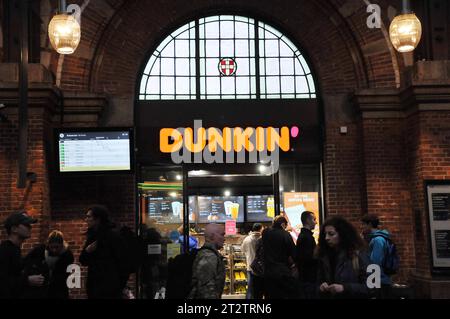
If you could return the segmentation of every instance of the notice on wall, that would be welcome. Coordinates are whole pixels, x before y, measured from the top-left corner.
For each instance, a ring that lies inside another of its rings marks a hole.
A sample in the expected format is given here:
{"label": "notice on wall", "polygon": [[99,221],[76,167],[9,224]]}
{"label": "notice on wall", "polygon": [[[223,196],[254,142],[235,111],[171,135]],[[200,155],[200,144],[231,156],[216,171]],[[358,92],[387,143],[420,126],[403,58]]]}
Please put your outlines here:
{"label": "notice on wall", "polygon": [[314,230],[313,234],[317,242],[320,228],[319,221],[319,196],[317,192],[283,192],[284,206],[284,211],[289,222],[290,226],[292,226],[295,233],[298,235],[303,225],[301,221],[301,214],[305,211],[309,211],[313,212],[316,218],[317,224]]}
{"label": "notice on wall", "polygon": [[237,231],[236,226],[236,221],[234,220],[227,220],[225,223],[225,235],[236,235]]}
{"label": "notice on wall", "polygon": [[430,229],[432,248],[433,266],[437,268],[450,268],[450,183],[447,185],[428,185],[427,189]]}
{"label": "notice on wall", "polygon": [[150,244],[149,246],[148,244],[147,251],[148,255],[160,255],[161,253],[161,244]]}

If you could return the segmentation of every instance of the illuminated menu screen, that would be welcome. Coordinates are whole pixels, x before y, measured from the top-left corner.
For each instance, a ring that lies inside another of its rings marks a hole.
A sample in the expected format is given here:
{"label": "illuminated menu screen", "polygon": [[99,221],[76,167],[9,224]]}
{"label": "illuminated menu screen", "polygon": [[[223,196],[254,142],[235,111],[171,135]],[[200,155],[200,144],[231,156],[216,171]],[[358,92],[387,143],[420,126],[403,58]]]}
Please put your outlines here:
{"label": "illuminated menu screen", "polygon": [[254,195],[252,196],[247,196],[247,221],[252,222],[272,222],[274,215],[274,201],[273,196],[265,195]]}
{"label": "illuminated menu screen", "polygon": [[130,131],[116,131],[114,132],[61,132],[58,137],[59,167],[60,172],[107,171],[125,171],[131,169],[130,146]]}
{"label": "illuminated menu screen", "polygon": [[[162,223],[182,223],[183,217],[183,197],[162,196],[160,197],[148,197],[148,216],[157,222]],[[189,203],[190,221],[193,221],[195,219],[193,210],[195,209],[195,197],[189,197]]]}
{"label": "illuminated menu screen", "polygon": [[220,222],[224,222],[227,220],[235,220],[238,222],[244,222],[244,203],[243,196],[231,196],[227,197],[215,196],[198,196],[198,223]]}

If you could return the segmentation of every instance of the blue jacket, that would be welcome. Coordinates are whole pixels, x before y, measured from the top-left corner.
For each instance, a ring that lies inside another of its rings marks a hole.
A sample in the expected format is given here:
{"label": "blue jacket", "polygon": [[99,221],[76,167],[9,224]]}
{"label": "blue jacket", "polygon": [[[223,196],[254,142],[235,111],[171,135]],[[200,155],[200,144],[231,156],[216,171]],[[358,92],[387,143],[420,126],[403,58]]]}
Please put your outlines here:
{"label": "blue jacket", "polygon": [[381,269],[381,284],[386,285],[391,285],[392,282],[390,277],[384,273],[382,266],[384,264],[384,260],[387,249],[387,239],[390,239],[390,233],[386,230],[377,230],[368,235],[370,240],[369,245],[369,255],[371,263],[379,265]]}

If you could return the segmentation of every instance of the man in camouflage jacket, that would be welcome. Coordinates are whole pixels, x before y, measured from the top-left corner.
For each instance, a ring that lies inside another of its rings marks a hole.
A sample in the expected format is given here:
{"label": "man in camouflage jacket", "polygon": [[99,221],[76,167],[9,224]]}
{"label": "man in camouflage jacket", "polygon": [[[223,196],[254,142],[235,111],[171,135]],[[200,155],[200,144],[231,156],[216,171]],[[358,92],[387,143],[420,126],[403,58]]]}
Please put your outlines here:
{"label": "man in camouflage jacket", "polygon": [[222,255],[217,251],[224,246],[224,236],[225,234],[223,225],[213,224],[208,224],[205,229],[205,243],[202,248],[198,251],[197,255],[194,261],[192,273],[192,289],[189,295],[189,299],[220,299],[222,294],[225,282],[225,266]]}

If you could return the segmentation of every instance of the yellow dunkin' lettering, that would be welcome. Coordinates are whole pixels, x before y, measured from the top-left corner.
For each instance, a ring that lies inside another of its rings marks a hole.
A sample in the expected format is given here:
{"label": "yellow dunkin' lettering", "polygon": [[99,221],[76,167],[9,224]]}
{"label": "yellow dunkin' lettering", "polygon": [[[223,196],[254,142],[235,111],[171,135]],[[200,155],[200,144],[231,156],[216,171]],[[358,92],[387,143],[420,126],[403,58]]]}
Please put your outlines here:
{"label": "yellow dunkin' lettering", "polygon": [[[164,153],[170,153],[178,151],[182,146],[183,142],[183,137],[181,133],[177,130],[172,128],[164,128],[160,130],[160,151]],[[173,138],[173,143],[169,143],[169,138]]]}

